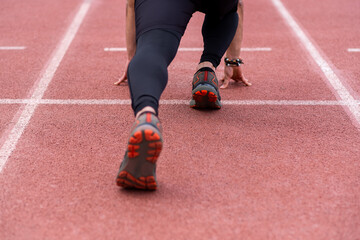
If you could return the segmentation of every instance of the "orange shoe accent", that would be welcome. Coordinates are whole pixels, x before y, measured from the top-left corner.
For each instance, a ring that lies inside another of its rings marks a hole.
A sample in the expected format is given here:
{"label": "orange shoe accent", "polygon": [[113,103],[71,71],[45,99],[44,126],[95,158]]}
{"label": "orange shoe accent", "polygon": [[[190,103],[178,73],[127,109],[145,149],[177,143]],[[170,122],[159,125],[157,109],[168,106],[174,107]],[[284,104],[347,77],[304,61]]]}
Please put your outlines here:
{"label": "orange shoe accent", "polygon": [[162,149],[162,142],[160,141],[156,142],[152,142],[151,144],[150,142],[148,146],[152,148],[156,148],[160,150]]}
{"label": "orange shoe accent", "polygon": [[158,156],[153,156],[151,157],[147,157],[146,160],[150,162],[155,164],[157,162]]}
{"label": "orange shoe accent", "polygon": [[128,172],[127,176],[127,180],[128,179],[135,183],[139,185],[144,186],[146,185],[145,182],[142,181],[137,179],[130,174]]}
{"label": "orange shoe accent", "polygon": [[149,183],[147,186],[148,189],[152,190],[156,190],[157,188],[157,187],[156,183]]}
{"label": "orange shoe accent", "polygon": [[154,149],[148,151],[149,157],[146,158],[146,160],[152,163],[156,163],[157,160],[159,156],[162,149],[162,142],[160,141],[156,142],[149,143],[149,147]]}
{"label": "orange shoe accent", "polygon": [[133,144],[141,143],[143,139],[142,133],[141,131],[137,131],[137,133],[136,131],[130,139],[129,142]]}
{"label": "orange shoe accent", "polygon": [[208,97],[209,98],[209,102],[216,102],[217,101],[217,97],[216,94],[212,93],[214,92],[209,92]]}
{"label": "orange shoe accent", "polygon": [[199,72],[196,76],[196,81],[192,84],[195,85],[200,81],[199,76],[200,73]]}
{"label": "orange shoe accent", "polygon": [[193,98],[195,101],[196,102],[202,102],[203,98],[202,100],[202,97],[207,95],[208,91],[206,90],[200,90],[202,91],[198,91],[193,94]]}
{"label": "orange shoe accent", "polygon": [[150,190],[154,190],[158,187],[157,186],[154,176],[142,177],[138,179],[137,179],[129,173],[125,171],[123,171],[119,173],[119,174],[116,181],[117,185],[128,189],[134,188],[146,190],[146,189]]}
{"label": "orange shoe accent", "polygon": [[130,158],[134,158],[140,155],[139,153],[135,152],[128,152],[128,157]]}
{"label": "orange shoe accent", "polygon": [[215,81],[216,77],[215,74],[211,72],[210,73],[212,76],[212,80],[211,80],[218,89],[218,84],[216,80]]}
{"label": "orange shoe accent", "polygon": [[127,176],[127,172],[125,171],[123,171],[119,173],[119,177],[124,178]]}
{"label": "orange shoe accent", "polygon": [[148,129],[147,129],[143,132],[145,132],[145,139],[148,141],[156,141],[160,140],[160,136],[152,130]]}
{"label": "orange shoe accent", "polygon": [[139,154],[139,153],[135,151],[137,150],[141,147],[137,145],[130,145],[129,143],[128,148],[128,154],[127,154],[129,158],[134,158],[140,155]]}
{"label": "orange shoe accent", "polygon": [[124,179],[118,179],[117,184],[119,186],[126,188],[134,188],[134,185],[130,182]]}
{"label": "orange shoe accent", "polygon": [[155,183],[155,178],[152,176],[150,176],[146,178],[146,182],[149,183]]}
{"label": "orange shoe accent", "polygon": [[128,148],[129,151],[134,151],[139,149],[141,147],[137,145],[130,145],[129,143]]}
{"label": "orange shoe accent", "polygon": [[[201,96],[199,95],[194,94],[193,99],[194,99],[196,103],[201,101]],[[195,105],[196,105],[196,104],[195,103]]]}
{"label": "orange shoe accent", "polygon": [[151,113],[146,113],[146,122],[151,123]]}
{"label": "orange shoe accent", "polygon": [[140,153],[134,152],[128,152],[128,157],[130,158],[134,158],[140,155],[138,154]]}
{"label": "orange shoe accent", "polygon": [[159,151],[157,151],[157,149],[153,150],[149,150],[148,153],[149,154],[153,156],[159,156],[156,154],[161,152]]}
{"label": "orange shoe accent", "polygon": [[195,93],[200,93],[198,95],[202,96],[206,96],[208,92],[207,90],[202,90]]}

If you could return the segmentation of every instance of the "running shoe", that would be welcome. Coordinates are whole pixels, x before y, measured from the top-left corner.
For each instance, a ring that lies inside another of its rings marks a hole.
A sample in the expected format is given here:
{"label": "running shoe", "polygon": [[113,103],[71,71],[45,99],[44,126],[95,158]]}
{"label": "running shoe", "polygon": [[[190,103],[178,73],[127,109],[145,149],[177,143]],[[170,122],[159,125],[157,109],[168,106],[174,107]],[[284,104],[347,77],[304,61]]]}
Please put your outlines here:
{"label": "running shoe", "polygon": [[135,122],[129,139],[126,152],[118,173],[116,180],[117,185],[124,188],[130,189],[156,190],[157,186],[156,175],[156,163],[162,149],[163,140],[162,139],[160,122],[156,115],[150,112],[142,113]]}
{"label": "running shoe", "polygon": [[193,108],[217,109],[221,109],[221,105],[220,101],[221,99],[218,88],[218,81],[214,71],[210,68],[203,68],[195,73],[192,84],[192,98],[190,102],[190,107]]}

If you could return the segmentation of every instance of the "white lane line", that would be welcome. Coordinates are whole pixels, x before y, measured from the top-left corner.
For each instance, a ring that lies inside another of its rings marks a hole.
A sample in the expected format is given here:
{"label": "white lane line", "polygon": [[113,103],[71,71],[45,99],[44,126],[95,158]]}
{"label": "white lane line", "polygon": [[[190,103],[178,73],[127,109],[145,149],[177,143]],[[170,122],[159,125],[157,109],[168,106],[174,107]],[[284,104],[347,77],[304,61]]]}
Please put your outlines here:
{"label": "white lane line", "polygon": [[[132,100],[128,99],[68,99],[0,99],[0,104],[17,104],[40,105],[40,104],[47,105],[130,105]],[[222,104],[225,105],[281,105],[304,106],[345,106],[349,104],[349,102],[345,101],[319,100],[222,100]],[[189,105],[189,100],[160,100],[160,104],[165,105]],[[360,100],[351,103],[351,104],[360,105]]]}
{"label": "white lane line", "polygon": [[23,50],[27,48],[24,46],[0,46],[0,50]]}
{"label": "white lane line", "polygon": [[[241,51],[249,51],[253,52],[260,51],[272,51],[272,48],[266,47],[256,47],[254,48],[241,48]],[[178,51],[185,52],[192,52],[203,51],[203,48],[179,48]],[[111,47],[107,48],[104,48],[104,51],[115,52],[125,52],[126,50],[126,48],[122,48]]]}
{"label": "white lane line", "polygon": [[[59,65],[68,49],[76,34],[92,2],[88,0],[84,0],[82,4],[63,38],[55,50],[49,62],[45,67],[40,76],[40,79],[36,85],[32,88],[35,89],[31,97],[31,100],[38,100],[42,98],[56,71]],[[4,143],[0,150],[0,172],[1,172],[11,154],[16,147],[17,143],[29,122],[34,113],[35,109],[37,108],[38,104],[28,104],[24,107],[18,120],[14,126],[11,130]]]}
{"label": "white lane line", "polygon": [[320,68],[335,91],[342,101],[348,102],[348,104],[344,105],[350,112],[356,121],[360,130],[360,106],[357,105],[355,99],[343,84],[339,78],[335,73],[328,63],[322,56],[298,24],[287,10],[280,0],[272,0],[272,2],[283,18],[293,31],[297,37],[299,41],[303,44],[307,51],[311,56]]}
{"label": "white lane line", "polygon": [[[221,102],[225,105],[280,105],[287,106],[285,105],[292,106],[336,106],[347,105],[350,103],[343,101],[319,100],[225,100]],[[360,101],[356,102],[354,102],[350,104],[360,105]]]}
{"label": "white lane line", "polygon": [[350,52],[360,52],[360,48],[348,48],[347,51]]}
{"label": "white lane line", "polygon": [[117,51],[124,52],[126,51],[126,48],[122,48],[112,47],[107,47],[109,48],[104,48],[104,51],[111,51],[109,52],[113,51]]}
{"label": "white lane line", "polygon": [[264,52],[268,51],[272,51],[272,48],[264,47],[258,47],[254,48],[241,48],[241,51],[248,51],[252,52],[257,51],[266,51]]}

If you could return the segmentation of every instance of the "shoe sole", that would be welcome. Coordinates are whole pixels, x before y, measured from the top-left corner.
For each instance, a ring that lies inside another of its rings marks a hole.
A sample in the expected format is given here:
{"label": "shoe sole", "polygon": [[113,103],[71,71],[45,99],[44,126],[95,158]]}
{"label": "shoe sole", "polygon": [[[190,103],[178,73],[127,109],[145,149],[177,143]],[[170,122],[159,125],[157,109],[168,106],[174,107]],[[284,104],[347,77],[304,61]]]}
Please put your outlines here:
{"label": "shoe sole", "polygon": [[131,189],[156,190],[157,186],[155,173],[156,163],[162,149],[162,138],[160,133],[157,129],[150,125],[144,125],[140,126],[133,131],[129,140],[127,148],[127,156],[128,160],[125,165],[119,172],[116,181],[117,185],[124,188]]}
{"label": "shoe sole", "polygon": [[195,88],[192,92],[192,98],[190,102],[190,106],[191,108],[210,109],[219,109],[221,108],[221,104],[217,94],[215,88],[209,85],[199,85],[199,86]]}

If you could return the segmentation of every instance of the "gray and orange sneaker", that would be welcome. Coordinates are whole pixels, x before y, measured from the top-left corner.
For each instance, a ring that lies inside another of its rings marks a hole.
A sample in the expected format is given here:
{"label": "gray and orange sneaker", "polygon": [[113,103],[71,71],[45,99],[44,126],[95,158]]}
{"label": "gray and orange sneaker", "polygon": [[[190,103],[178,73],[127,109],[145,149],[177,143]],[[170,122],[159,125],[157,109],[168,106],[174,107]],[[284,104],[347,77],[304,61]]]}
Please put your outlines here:
{"label": "gray and orange sneaker", "polygon": [[156,175],[156,163],[162,149],[163,140],[162,139],[160,122],[156,115],[150,112],[145,112],[139,116],[134,124],[128,143],[126,152],[118,173],[116,180],[117,185],[127,189],[156,190],[157,186]]}
{"label": "gray and orange sneaker", "polygon": [[201,69],[194,74],[192,85],[192,98],[190,102],[190,107],[193,108],[219,109],[222,107],[220,101],[221,99],[218,88],[218,81],[214,71],[210,68],[205,67]]}

